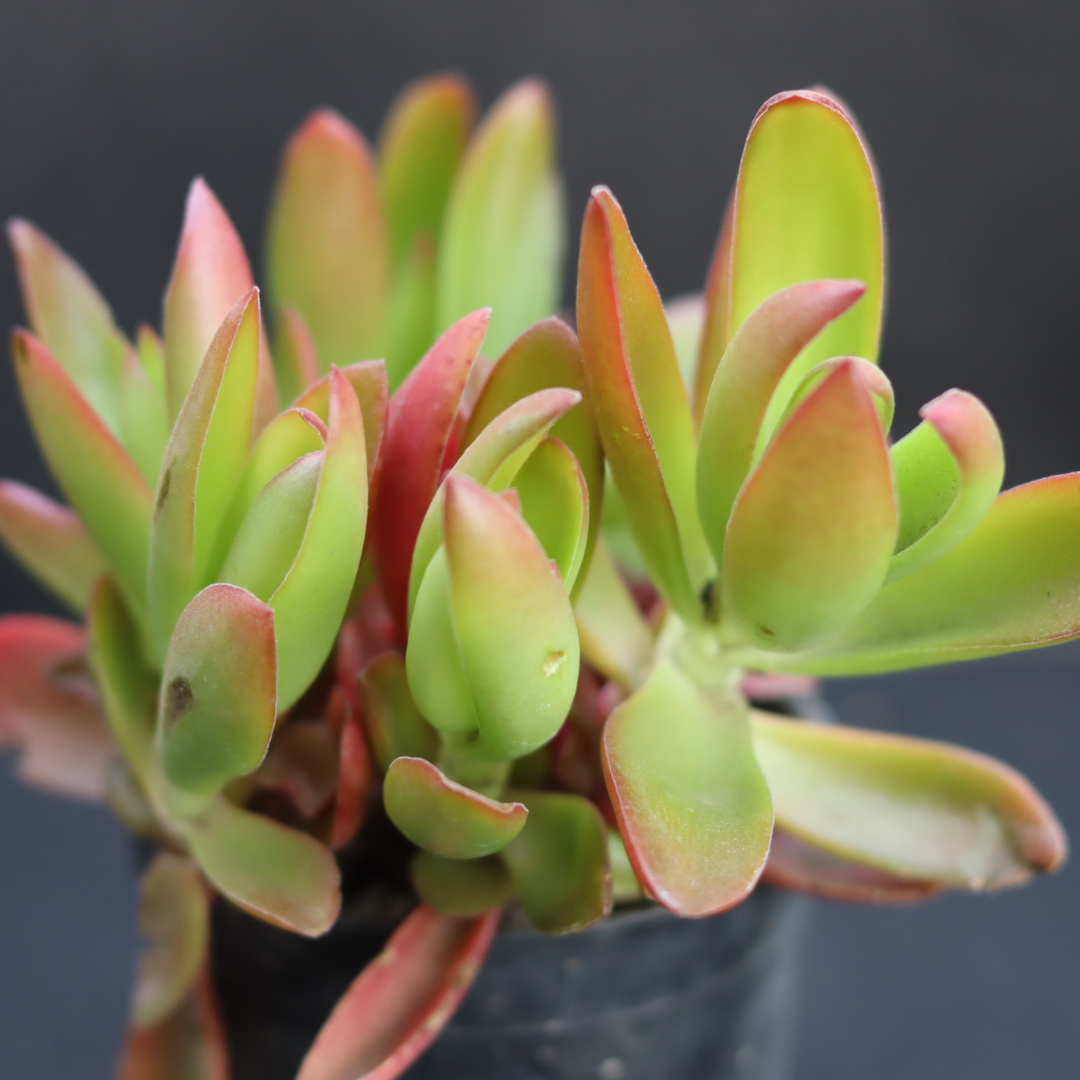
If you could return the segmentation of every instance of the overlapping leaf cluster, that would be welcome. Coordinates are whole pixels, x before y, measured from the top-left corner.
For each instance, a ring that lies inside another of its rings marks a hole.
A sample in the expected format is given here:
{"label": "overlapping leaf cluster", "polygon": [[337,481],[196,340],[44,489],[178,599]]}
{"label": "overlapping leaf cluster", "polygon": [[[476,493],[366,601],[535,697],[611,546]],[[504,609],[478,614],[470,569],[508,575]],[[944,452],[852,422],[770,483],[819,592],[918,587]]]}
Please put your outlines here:
{"label": "overlapping leaf cluster", "polygon": [[823,90],[774,97],[755,118],[703,297],[664,306],[611,192],[595,188],[581,230],[575,331],[556,315],[564,241],[551,100],[536,81],[511,88],[477,127],[468,84],[445,75],[418,83],[397,101],[374,154],[347,120],[317,112],[286,146],[267,238],[268,320],[239,236],[207,185],[193,184],[159,334],[146,326],[129,342],[83,270],[29,223],[10,226],[32,332],[17,331],[12,348],[25,407],[67,507],[12,481],[0,484],[0,535],[14,555],[86,619],[86,627],[28,615],[0,622],[0,737],[21,746],[26,777],[85,796],[106,795],[124,821],[163,846],[144,879],[143,926],[152,943],[141,965],[125,1078],[227,1075],[207,967],[209,886],[259,917],[311,936],[329,929],[341,903],[336,851],[357,835],[372,793],[414,846],[413,884],[424,902],[342,1000],[301,1069],[301,1080],[398,1075],[430,1041],[468,985],[510,900],[544,931],[576,930],[645,895],[688,917],[718,913],[743,899],[761,878],[849,899],[911,900],[949,887],[994,889],[1059,865],[1066,849],[1059,824],[1030,784],[1005,765],[956,747],[791,718],[749,704],[797,700],[811,676],[867,673],[998,653],[1080,636],[1080,476],[1055,477],[999,495],[1005,464],[996,424],[976,397],[954,389],[924,407],[920,426],[892,443],[893,390],[876,364],[884,298],[884,232],[872,161],[846,108]]}

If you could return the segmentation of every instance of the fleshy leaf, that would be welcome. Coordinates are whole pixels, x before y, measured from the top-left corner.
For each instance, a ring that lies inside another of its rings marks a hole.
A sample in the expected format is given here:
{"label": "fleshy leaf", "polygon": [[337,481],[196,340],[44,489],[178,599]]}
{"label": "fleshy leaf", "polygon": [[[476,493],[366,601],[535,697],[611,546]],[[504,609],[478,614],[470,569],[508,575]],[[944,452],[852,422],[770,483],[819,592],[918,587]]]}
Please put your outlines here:
{"label": "fleshy leaf", "polygon": [[204,873],[223,895],[251,914],[277,926],[311,937],[321,936],[333,925],[341,906],[340,873],[330,850],[311,837],[259,814],[244,810],[218,797],[201,818],[184,822],[184,833]]}
{"label": "fleshy leaf", "polygon": [[105,560],[76,513],[29,487],[15,481],[1,480],[0,485],[0,537],[7,548],[36,578],[77,611],[85,609],[95,582],[106,569]]}
{"label": "fleshy leaf", "polygon": [[413,885],[423,902],[445,915],[464,917],[479,915],[486,911],[500,907],[511,899],[514,891],[513,881],[502,860],[494,856],[468,860],[448,858],[422,851],[413,858],[411,870]]}
{"label": "fleshy leaf", "polygon": [[363,706],[364,724],[380,771],[385,773],[394,759],[400,757],[414,757],[432,760],[438,748],[438,736],[418,710],[409,690],[405,664],[398,654],[390,652],[375,658],[364,669],[359,682],[359,688]]}
{"label": "fleshy leaf", "polygon": [[117,390],[118,431],[124,444],[149,484],[156,484],[171,430],[163,385],[156,383],[136,351],[129,350],[124,361]]}
{"label": "fleshy leaf", "polygon": [[310,328],[323,372],[381,354],[389,292],[389,242],[375,166],[369,147],[360,132],[344,118],[327,108],[314,113],[293,136],[285,149],[271,211],[267,240],[267,273],[274,308],[292,307],[300,312]]}
{"label": "fleshy leaf", "polygon": [[[492,421],[516,402],[538,391],[553,387],[565,387],[585,393],[586,385],[580,345],[574,332],[560,319],[551,316],[525,331],[497,361],[486,381],[472,412],[462,440],[466,451]],[[590,510],[589,531],[584,563],[587,568],[599,531],[604,495],[604,469],[603,450],[591,408],[583,406],[572,410],[556,422],[550,434],[566,443],[579,463],[588,485]]]}
{"label": "fleshy leaf", "polygon": [[32,335],[18,330],[13,337],[13,352],[20,389],[36,435],[47,462],[60,487],[111,565],[137,610],[145,611],[147,570],[153,497],[149,486],[126,451],[107,428],[61,366]]}
{"label": "fleshy leaf", "polygon": [[296,1080],[393,1080],[403,1073],[439,1034],[470,987],[496,933],[500,917],[499,909],[469,920],[443,915],[426,906],[420,906],[399,926],[380,955],[366,967],[341,998],[303,1062]]}
{"label": "fleshy leaf", "polygon": [[752,716],[753,744],[773,797],[778,825],[794,835],[840,856],[895,874],[970,889],[990,889],[1023,883],[1036,873],[1054,870],[1065,860],[1065,832],[1047,805],[1027,780],[1008,766],[976,752],[928,740],[781,717],[756,711]]}
{"label": "fleshy leaf", "polygon": [[483,309],[465,317],[443,334],[393,397],[390,405],[382,455],[381,478],[372,514],[373,552],[386,600],[402,632],[407,624],[409,575],[416,538],[439,483],[441,470],[468,377],[487,329],[491,311]]}
{"label": "fleshy leaf", "polygon": [[278,650],[278,709],[283,710],[292,705],[312,682],[328,656],[344,617],[363,548],[367,517],[367,469],[364,422],[356,394],[344,373],[332,368],[330,375],[329,435],[317,489],[302,542],[291,568],[268,602],[274,610]]}
{"label": "fleshy leaf", "polygon": [[857,302],[867,290],[859,281],[813,281],[791,286],[766,299],[745,321],[729,344],[700,405],[702,419],[696,466],[697,503],[701,521],[716,560],[722,561],[725,534],[735,500],[753,465],[767,409],[781,378],[802,350],[831,322]]}
{"label": "fleshy leaf", "polygon": [[339,770],[335,803],[329,842],[332,849],[338,851],[348,845],[358,833],[366,815],[371,792],[376,775],[360,721],[351,708],[344,690],[338,686],[332,694],[329,710],[332,714],[336,710],[341,716],[340,733]]}
{"label": "fleshy leaf", "polygon": [[883,583],[896,538],[897,516],[888,451],[873,402],[852,361],[840,364],[799,408],[780,431],[738,497],[727,532],[721,582],[721,610],[747,640],[768,649],[783,651],[802,647],[840,631],[868,605]]}
{"label": "fleshy leaf", "polygon": [[17,219],[8,223],[8,235],[16,258],[25,309],[33,331],[65,369],[88,402],[113,432],[118,432],[117,389],[128,345],[115,323],[111,310],[83,269],[58,246],[29,222]]}
{"label": "fleshy leaf", "polygon": [[701,621],[701,606],[697,594],[711,574],[711,561],[695,508],[694,485],[694,433],[689,404],[660,296],[630,235],[623,212],[607,188],[596,187],[585,214],[580,253],[577,310],[590,401],[615,482],[622,495],[634,537],[660,591],[687,621]]}
{"label": "fleshy leaf", "polygon": [[315,341],[303,316],[296,308],[286,307],[278,316],[278,331],[275,340],[275,357],[283,402],[294,402],[299,395],[318,381],[322,373]]}
{"label": "fleshy leaf", "polygon": [[576,690],[579,665],[579,650],[576,627],[568,596],[534,534],[510,506],[476,482],[463,477],[451,477],[447,485],[445,531],[455,627],[474,702],[483,745],[487,753],[499,759],[517,758],[537,748],[553,736],[565,719]]}
{"label": "fleshy leaf", "polygon": [[695,294],[676,298],[665,303],[665,313],[676,354],[681,375],[689,393],[693,388],[695,365],[700,346],[705,313],[703,296]]}
{"label": "fleshy leaf", "polygon": [[[220,202],[202,179],[197,177],[189,189],[183,227],[172,274],[165,296],[164,328],[167,396],[170,419],[176,419],[207,353],[223,321],[256,284],[240,237]],[[259,429],[277,413],[277,389],[271,360],[262,334],[259,344],[258,409],[261,419],[256,425]]]}
{"label": "fleshy leaf", "polygon": [[421,758],[401,757],[392,762],[384,780],[383,797],[388,816],[405,836],[424,850],[447,858],[472,859],[498,852],[517,835],[525,824],[528,812],[520,802],[504,803],[481,794],[447,777],[436,766]]}
{"label": "fleshy leaf", "polygon": [[390,303],[385,352],[391,391],[396,391],[429,348],[435,336],[435,313],[437,293],[437,254],[433,239],[425,233],[416,237],[411,251],[402,265],[396,269]]}
{"label": "fleshy leaf", "polygon": [[652,653],[654,636],[622,578],[602,537],[593,553],[593,558],[575,604],[575,610],[582,655],[605,676],[614,680],[627,690],[635,689],[642,680],[644,669]]}
{"label": "fleshy leaf", "polygon": [[602,759],[605,777],[622,836],[638,879],[658,901],[680,916],[707,916],[727,909],[742,901],[755,886],[768,854],[774,819],[769,789],[754,756],[746,708],[741,699],[723,691],[710,694],[700,689],[668,659],[658,662],[641,688],[613,712],[604,728]]}
{"label": "fleshy leaf", "polygon": [[91,682],[79,669],[87,647],[82,629],[68,622],[43,616],[17,615],[0,617],[0,747],[15,747],[21,752],[17,772],[24,781],[73,797],[97,800],[105,794],[107,762],[116,752]]}
{"label": "fleshy leaf", "polygon": [[607,845],[607,831],[599,812],[590,801],[577,794],[530,792],[514,792],[528,808],[529,818],[520,834],[503,850],[502,857],[508,865],[526,915],[537,929],[547,933],[565,933],[583,929],[608,915],[612,907],[612,887]]}
{"label": "fleshy leaf", "polygon": [[774,429],[791,393],[811,367],[830,357],[847,354],[877,360],[884,299],[884,232],[874,166],[860,131],[842,104],[825,90],[798,90],[777,95],[766,102],[756,116],[746,142],[730,213],[730,227],[722,230],[707,295],[708,314],[701,362],[703,373],[715,367],[736,332],[764,300],[793,283],[827,278],[855,278],[868,286],[866,298],[818,336],[789,367],[778,386],[763,423],[766,435]]}
{"label": "fleshy leaf", "polygon": [[197,980],[209,943],[209,898],[195,865],[183,857],[160,851],[143,876],[140,893],[140,931],[150,941],[140,957],[132,1009],[132,1022],[139,1028],[159,1023],[179,1006]]}
{"label": "fleshy leaf", "polygon": [[899,537],[887,580],[892,581],[911,574],[952,549],[969,536],[990,511],[1000,491],[1005,465],[1001,436],[990,413],[978,399],[964,391],[952,390],[924,406],[920,413],[925,422],[894,446],[892,452],[900,512]]}
{"label": "fleshy leaf", "polygon": [[336,792],[339,773],[338,739],[326,722],[296,721],[279,727],[260,766],[250,777],[251,783],[261,789],[271,789],[285,795],[300,816],[310,820],[328,807]]}
{"label": "fleshy leaf", "polygon": [[784,656],[760,652],[746,658],[750,666],[825,675],[863,674],[959,661],[1062,642],[1080,636],[1080,508],[1080,473],[1046,478],[1002,493],[985,519],[964,542],[928,566],[883,588],[866,610],[842,633],[812,651]]}
{"label": "fleshy leaf", "polygon": [[525,328],[554,313],[559,303],[565,226],[562,193],[555,165],[555,118],[550,92],[544,83],[530,78],[510,87],[494,105],[472,139],[454,185],[446,211],[438,262],[436,325],[439,330],[481,306],[493,308],[492,325],[486,344],[487,355],[500,355]]}
{"label": "fleshy leaf", "polygon": [[151,631],[158,656],[163,656],[177,618],[194,594],[208,582],[219,531],[247,463],[253,436],[260,330],[258,292],[253,290],[238,300],[217,331],[180,410],[167,450],[156,494],[150,556],[149,586]]}

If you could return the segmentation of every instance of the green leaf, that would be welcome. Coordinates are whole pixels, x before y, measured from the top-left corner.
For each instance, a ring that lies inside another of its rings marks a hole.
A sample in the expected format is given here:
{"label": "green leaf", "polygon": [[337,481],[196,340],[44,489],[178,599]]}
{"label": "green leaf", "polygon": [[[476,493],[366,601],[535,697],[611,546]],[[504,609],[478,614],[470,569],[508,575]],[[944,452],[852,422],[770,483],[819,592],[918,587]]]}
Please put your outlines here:
{"label": "green leaf", "polygon": [[809,369],[824,359],[844,354],[877,360],[884,298],[884,230],[874,167],[860,131],[840,101],[824,90],[799,90],[774,96],[758,111],[747,139],[733,200],[730,235],[718,248],[717,259],[727,263],[723,271],[714,266],[708,299],[710,325],[705,332],[711,354],[719,358],[743,322],[765,299],[794,283],[827,278],[858,279],[868,286],[864,301],[841,317],[810,344],[782,377],[764,421],[766,435],[774,429],[792,392]]}
{"label": "green leaf", "polygon": [[409,840],[433,854],[455,859],[473,859],[498,852],[517,835],[525,824],[528,812],[520,802],[506,803],[488,797],[444,775],[436,766],[421,758],[400,757],[390,765],[384,780],[383,799],[388,816]]}
{"label": "green leaf", "polygon": [[294,135],[285,149],[271,210],[267,238],[267,276],[274,309],[293,307],[301,313],[312,333],[323,372],[380,355],[384,337],[390,281],[389,239],[374,161],[362,134],[344,118],[327,108],[315,112]]}
{"label": "green leaf", "polygon": [[711,560],[697,515],[694,492],[694,433],[689,404],[660,296],[630,235],[623,212],[607,188],[596,187],[586,210],[580,251],[577,312],[590,400],[612,473],[623,500],[634,536],[659,590],[686,621],[700,622],[702,615],[698,593],[712,573]]}
{"label": "green leaf", "polygon": [[340,873],[331,852],[312,837],[263,816],[234,806],[219,796],[202,817],[184,823],[184,833],[202,870],[218,891],[247,912],[274,925],[312,938],[322,935],[335,923],[341,904]]}
{"label": "green leaf", "polygon": [[148,484],[118,440],[113,436],[61,366],[32,335],[18,330],[13,337],[13,353],[19,385],[37,440],[60,488],[115,571],[137,613],[145,613],[147,568],[153,498]]}
{"label": "green leaf", "polygon": [[[521,335],[498,360],[485,382],[461,441],[466,451],[495,418],[516,402],[538,391],[554,387],[570,388],[586,394],[586,383],[580,345],[574,332],[560,319],[553,317],[541,321]],[[603,450],[591,407],[573,408],[557,422],[549,433],[568,445],[576,458],[588,485],[590,512],[588,539],[583,565],[587,567],[600,530],[601,509],[604,503],[604,467]]]}
{"label": "green leaf", "polygon": [[48,237],[27,221],[16,219],[8,223],[8,236],[14,252],[26,311],[32,330],[62,365],[91,406],[114,433],[119,431],[116,395],[128,344],[116,325],[110,308],[82,268]]}
{"label": "green leaf", "polygon": [[579,665],[578,639],[569,598],[534,534],[509,505],[471,479],[451,476],[447,486],[445,530],[454,617],[462,658],[472,692],[483,746],[489,755],[501,760],[524,756],[551,738],[565,720],[576,690]]}
{"label": "green leaf", "polygon": [[601,538],[575,603],[575,609],[582,655],[605,676],[616,681],[626,690],[634,689],[642,682],[644,669],[652,654],[653,636],[632,595],[624,582],[603,538]]}
{"label": "green leaf", "polygon": [[153,1025],[163,1020],[181,1004],[198,977],[209,943],[209,898],[195,865],[184,858],[163,851],[158,854],[143,876],[140,891],[139,929],[150,942],[140,956],[132,1010],[132,1023],[140,1027]]}
{"label": "green leaf", "polygon": [[286,307],[279,313],[275,349],[275,358],[282,401],[292,403],[306,390],[318,381],[322,372],[314,339],[304,317],[296,308]]}
{"label": "green leaf", "polygon": [[0,480],[0,538],[11,554],[41,582],[78,612],[86,609],[95,581],[107,569],[105,560],[76,513],[29,487],[14,481]]}
{"label": "green leaf", "polygon": [[359,682],[359,690],[363,706],[363,720],[380,772],[385,773],[393,760],[399,757],[416,757],[432,760],[438,750],[439,741],[436,732],[420,713],[409,691],[405,663],[397,653],[389,652],[373,659],[362,672]]}
{"label": "green leaf", "polygon": [[396,391],[430,347],[435,337],[435,327],[437,255],[435,246],[430,236],[421,233],[416,238],[411,251],[403,264],[396,271],[390,300],[385,352],[391,391]]}
{"label": "green leaf", "polygon": [[1065,860],[1066,842],[1060,823],[1029,782],[1008,766],[973,751],[921,739],[778,717],[758,712],[752,718],[754,747],[772,792],[778,824],[792,834],[840,856],[896,874],[971,889],[990,889],[1023,883],[1035,873],[1053,870]]}
{"label": "green leaf", "polygon": [[768,787],[754,756],[746,707],[742,699],[726,691],[706,693],[668,659],[656,663],[644,685],[612,714],[604,728],[602,762],[619,829],[639,882],[661,903],[680,916],[705,916],[725,910],[742,901],[755,886],[767,858],[773,825],[773,811]]}
{"label": "green leaf", "polygon": [[118,425],[121,438],[148,483],[156,485],[171,431],[163,388],[155,383],[136,353],[130,350],[126,357],[119,382],[117,398]]}
{"label": "green leaf", "polygon": [[680,297],[665,302],[665,313],[677,357],[680,373],[688,392],[692,392],[695,366],[700,344],[705,314],[703,296],[694,294]]}
{"label": "green leaf", "polygon": [[292,705],[311,684],[330,652],[345,614],[365,541],[368,487],[364,421],[356,394],[343,372],[332,368],[330,375],[329,433],[317,489],[302,542],[290,570],[268,602],[274,610],[278,649],[278,708],[282,711]]}
{"label": "green leaf", "polygon": [[728,526],[721,582],[721,612],[746,640],[767,649],[782,651],[803,647],[840,631],[868,605],[883,583],[895,541],[897,517],[888,451],[873,401],[853,361],[845,361],[807,398],[781,430],[740,493]]}
{"label": "green leaf", "polygon": [[863,674],[959,661],[1052,644],[1080,636],[1080,500],[1080,474],[1065,474],[1018,487],[1000,495],[986,518],[965,541],[922,570],[884,587],[867,609],[841,634],[812,651],[785,656],[756,653],[746,659],[751,666],[832,675]]}
{"label": "green leaf", "polygon": [[697,505],[702,525],[715,558],[722,563],[726,530],[735,501],[761,449],[760,438],[767,409],[782,377],[799,354],[821,331],[865,294],[865,287],[857,281],[813,281],[788,287],[765,300],[744,322],[719,361],[710,385],[703,387],[708,396],[700,402],[702,417],[696,468]]}
{"label": "green leaf", "polygon": [[929,564],[967,538],[990,511],[1000,491],[1005,467],[1002,439],[991,414],[976,397],[954,389],[924,406],[920,413],[925,421],[891,449],[900,511],[899,537],[887,580],[892,582]]}
{"label": "green leaf", "polygon": [[475,120],[476,112],[475,96],[468,82],[457,74],[441,74],[416,81],[401,94],[391,107],[380,135],[378,149],[380,176],[390,234],[393,265],[397,273],[411,256],[417,236],[424,235],[433,241],[439,236],[450,191]]}
{"label": "green leaf", "polygon": [[177,618],[193,595],[209,582],[218,533],[247,462],[252,443],[261,332],[257,291],[253,290],[240,299],[218,329],[178,416],[166,453],[156,496],[150,556],[149,586],[151,631],[159,656],[163,655]]}
{"label": "green leaf", "polygon": [[493,856],[467,860],[447,858],[422,851],[415,856],[410,867],[413,885],[423,902],[445,915],[461,917],[475,916],[492,909],[501,907],[511,899],[514,889],[513,881],[502,860]]}
{"label": "green leaf", "polygon": [[522,515],[539,540],[549,558],[555,562],[568,592],[573,590],[584,559],[590,513],[589,494],[584,475],[572,453],[562,441],[549,437],[539,445],[519,472],[514,482],[521,504]]}
{"label": "green leaf", "polygon": [[502,857],[508,866],[525,913],[536,928],[547,933],[566,933],[583,929],[608,915],[612,907],[612,886],[608,855],[606,827],[596,807],[582,796],[560,793],[514,792],[528,808],[529,818],[520,834],[503,850]]}
{"label": "green leaf", "polygon": [[544,83],[530,78],[511,87],[495,103],[471,141],[449,199],[439,252],[436,327],[440,331],[471,311],[487,305],[493,309],[491,329],[485,342],[490,355],[500,355],[524,329],[555,312],[560,298],[565,225],[562,192],[555,165],[555,118],[550,92]]}

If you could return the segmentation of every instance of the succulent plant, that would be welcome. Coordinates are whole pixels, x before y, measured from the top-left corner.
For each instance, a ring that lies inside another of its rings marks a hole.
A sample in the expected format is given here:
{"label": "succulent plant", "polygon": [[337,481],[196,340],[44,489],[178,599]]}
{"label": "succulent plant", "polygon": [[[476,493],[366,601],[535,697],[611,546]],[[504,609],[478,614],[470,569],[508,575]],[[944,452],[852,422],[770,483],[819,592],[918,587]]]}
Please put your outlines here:
{"label": "succulent plant", "polygon": [[31,224],[10,225],[30,326],[12,339],[18,383],[38,441],[68,507],[13,481],[0,483],[0,535],[11,552],[86,622],[17,615],[0,620],[0,740],[20,747],[25,778],[75,795],[107,798],[123,822],[159,847],[142,883],[143,955],[122,1074],[127,1080],[228,1075],[208,961],[212,892],[285,929],[317,936],[334,924],[342,894],[334,852],[349,848],[374,798],[416,850],[411,872],[421,903],[341,1000],[301,1067],[300,1080],[398,1076],[435,1036],[469,986],[509,901],[544,932],[572,932],[647,896],[685,917],[725,911],[766,880],[838,898],[889,901],[1017,884],[1065,859],[1065,835],[1036,790],[1005,764],[953,746],[784,715],[761,705],[804,698],[815,677],[870,673],[991,655],[1080,636],[1080,475],[1049,478],[999,495],[1005,464],[996,423],[975,396],[953,389],[924,407],[915,430],[890,444],[893,390],[876,364],[884,300],[884,232],[873,161],[845,106],[823,89],[775,96],[754,119],[703,297],[664,305],[612,193],[594,188],[582,225],[575,331],[559,317],[564,224],[550,95],[536,80],[509,89],[475,130],[474,96],[463,79],[443,75],[414,84],[393,106],[375,154],[346,119],[320,110],[286,146],[266,238],[271,338],[245,251],[223,208],[201,179],[192,186],[159,336],[146,325],[129,341],[83,270]]}

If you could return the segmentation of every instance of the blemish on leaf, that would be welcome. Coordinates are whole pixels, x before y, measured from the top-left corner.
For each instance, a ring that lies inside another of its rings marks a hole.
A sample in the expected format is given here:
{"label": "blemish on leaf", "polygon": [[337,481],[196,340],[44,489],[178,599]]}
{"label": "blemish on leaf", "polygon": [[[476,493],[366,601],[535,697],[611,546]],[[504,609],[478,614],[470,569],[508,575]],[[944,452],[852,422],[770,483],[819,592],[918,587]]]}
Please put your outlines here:
{"label": "blemish on leaf", "polygon": [[769,637],[775,636],[775,631],[765,626],[762,626],[759,628],[761,633]]}
{"label": "blemish on leaf", "polygon": [[156,512],[160,512],[162,507],[166,500],[169,493],[171,481],[171,465],[163,475],[156,502]]}
{"label": "blemish on leaf", "polygon": [[165,716],[166,729],[171,730],[193,703],[194,696],[190,681],[185,676],[177,676],[168,686]]}
{"label": "blemish on leaf", "polygon": [[543,665],[542,670],[545,677],[551,677],[557,673],[564,663],[566,656],[566,652],[561,650],[549,653]]}

